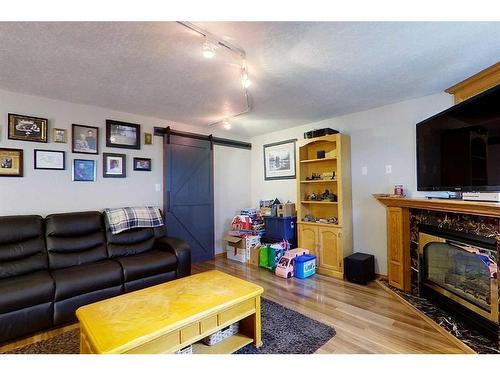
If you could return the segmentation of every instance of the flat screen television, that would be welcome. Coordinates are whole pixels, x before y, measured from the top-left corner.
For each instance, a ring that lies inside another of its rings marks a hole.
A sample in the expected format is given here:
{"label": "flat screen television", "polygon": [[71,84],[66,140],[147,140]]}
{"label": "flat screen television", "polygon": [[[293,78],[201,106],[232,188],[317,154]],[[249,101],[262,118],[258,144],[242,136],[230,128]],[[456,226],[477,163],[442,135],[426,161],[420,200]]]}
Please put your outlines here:
{"label": "flat screen television", "polygon": [[500,191],[500,84],[490,89],[425,120],[416,125],[417,147],[417,190],[422,191],[462,191],[467,192]]}

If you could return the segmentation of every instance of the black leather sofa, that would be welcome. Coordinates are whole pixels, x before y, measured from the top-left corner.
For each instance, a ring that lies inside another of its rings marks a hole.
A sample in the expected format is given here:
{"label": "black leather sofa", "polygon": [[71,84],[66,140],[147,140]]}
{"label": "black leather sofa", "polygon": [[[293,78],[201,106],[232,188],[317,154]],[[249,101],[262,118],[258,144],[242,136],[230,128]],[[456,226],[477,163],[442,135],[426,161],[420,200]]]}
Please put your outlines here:
{"label": "black leather sofa", "polygon": [[11,340],[40,330],[75,321],[75,312],[78,307],[124,293],[189,275],[191,271],[191,257],[189,247],[183,241],[166,236],[164,227],[134,229],[114,235],[109,231],[103,214],[95,211],[48,215],[45,219],[35,215],[11,216],[0,217],[0,342]]}

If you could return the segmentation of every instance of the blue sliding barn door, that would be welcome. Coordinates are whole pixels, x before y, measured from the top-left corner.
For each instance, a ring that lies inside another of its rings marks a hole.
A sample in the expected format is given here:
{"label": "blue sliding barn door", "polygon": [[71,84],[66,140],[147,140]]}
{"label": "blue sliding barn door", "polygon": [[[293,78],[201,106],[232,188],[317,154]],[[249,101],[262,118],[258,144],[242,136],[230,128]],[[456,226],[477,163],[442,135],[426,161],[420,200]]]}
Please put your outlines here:
{"label": "blue sliding barn door", "polygon": [[214,258],[214,205],[213,172],[213,148],[210,140],[164,134],[165,172],[165,197],[164,195],[166,226],[168,235],[179,238],[188,243],[191,249],[193,262],[200,262]]}

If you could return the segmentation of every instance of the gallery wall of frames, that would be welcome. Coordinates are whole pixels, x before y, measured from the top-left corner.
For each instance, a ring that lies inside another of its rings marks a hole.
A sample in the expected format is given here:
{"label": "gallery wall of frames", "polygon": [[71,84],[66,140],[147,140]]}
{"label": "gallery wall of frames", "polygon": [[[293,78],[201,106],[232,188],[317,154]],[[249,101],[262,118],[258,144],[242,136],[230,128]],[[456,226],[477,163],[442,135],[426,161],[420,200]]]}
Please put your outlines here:
{"label": "gallery wall of frames", "polygon": [[[7,139],[25,142],[38,142],[41,146],[34,149],[32,162],[24,159],[24,148],[0,147],[0,177],[23,177],[25,168],[31,168],[39,170],[64,170],[71,168],[72,182],[96,182],[99,167],[101,168],[103,178],[127,178],[127,163],[132,162],[134,172],[152,172],[152,158],[133,157],[131,161],[127,161],[126,149],[140,150],[142,146],[147,147],[153,144],[153,133],[141,132],[141,124],[105,119],[105,134],[100,134],[101,127],[85,124],[72,123],[70,128],[62,128],[52,127],[48,119],[31,115],[8,113],[7,124]],[[121,151],[114,153],[106,152],[100,153],[99,146],[100,137],[105,137],[106,148],[117,148]],[[50,143],[68,144],[69,151],[54,150],[50,147]],[[101,166],[99,166],[99,160],[89,159],[87,155],[102,155]],[[67,165],[67,153],[73,154],[69,165]]]}

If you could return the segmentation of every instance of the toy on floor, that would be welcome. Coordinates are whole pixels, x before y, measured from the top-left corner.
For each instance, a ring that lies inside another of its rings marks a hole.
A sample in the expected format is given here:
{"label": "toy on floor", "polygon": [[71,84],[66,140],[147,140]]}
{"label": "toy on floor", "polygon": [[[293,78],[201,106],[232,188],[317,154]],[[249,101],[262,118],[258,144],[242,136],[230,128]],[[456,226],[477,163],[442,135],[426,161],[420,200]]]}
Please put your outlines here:
{"label": "toy on floor", "polygon": [[308,254],[306,254],[295,258],[295,277],[302,279],[304,279],[313,275],[316,273],[316,256]]}
{"label": "toy on floor", "polygon": [[297,248],[288,251],[281,257],[276,266],[275,272],[276,276],[284,278],[292,278],[295,274],[295,258],[305,254],[309,254],[309,251],[306,249]]}
{"label": "toy on floor", "polygon": [[290,245],[285,239],[282,242],[269,245],[262,246],[260,250],[259,257],[259,266],[273,271],[276,267],[276,265],[285,252],[289,249]]}

